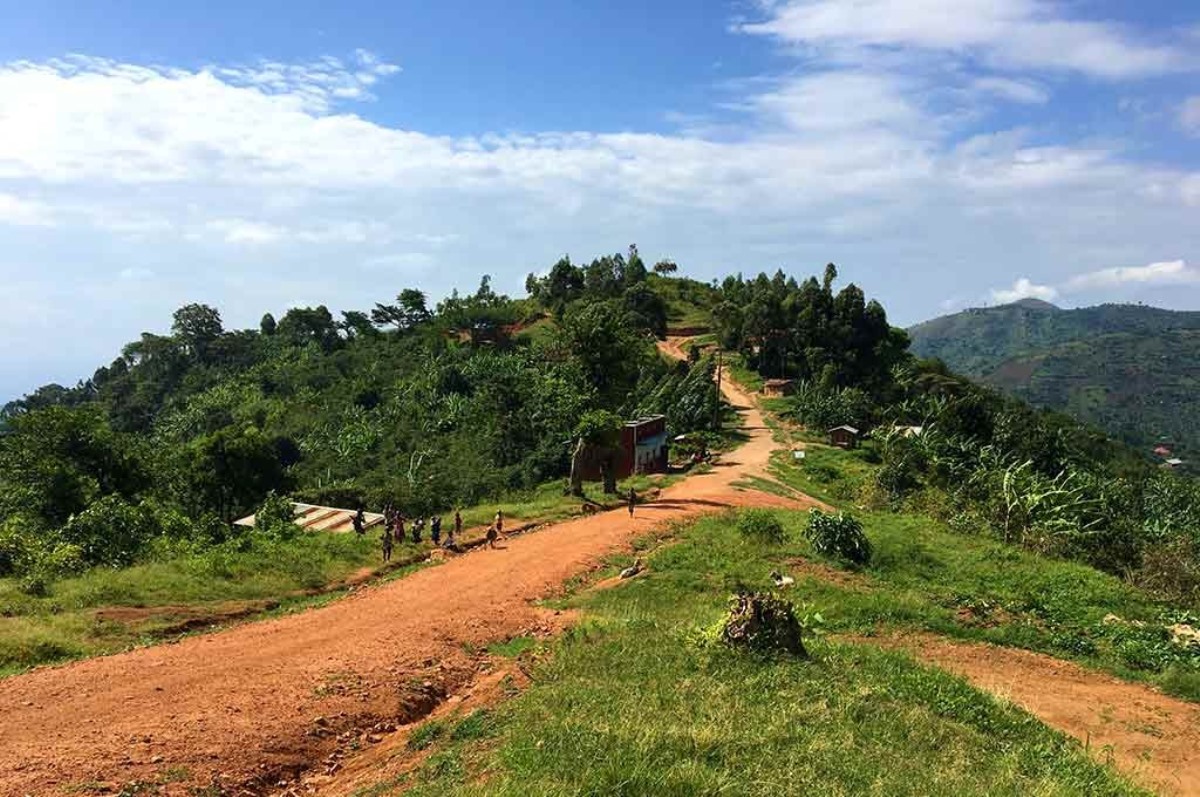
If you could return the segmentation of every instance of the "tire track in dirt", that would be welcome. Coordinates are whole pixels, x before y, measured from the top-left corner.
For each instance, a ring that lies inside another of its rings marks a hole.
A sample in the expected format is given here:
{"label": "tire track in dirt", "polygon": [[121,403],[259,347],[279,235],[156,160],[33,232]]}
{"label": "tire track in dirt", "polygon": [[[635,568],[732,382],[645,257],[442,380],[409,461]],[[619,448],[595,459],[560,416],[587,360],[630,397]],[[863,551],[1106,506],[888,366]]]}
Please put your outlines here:
{"label": "tire track in dirt", "polygon": [[725,394],[739,409],[748,440],[708,473],[692,476],[664,490],[656,502],[639,506],[632,520],[622,509],[580,518],[507,540],[500,550],[477,550],[392,582],[370,586],[328,606],[155,647],[38,670],[0,682],[0,795],[59,794],[66,788],[119,788],[134,781],[162,783],[161,794],[187,794],[192,787],[215,784],[228,794],[262,794],[329,760],[336,752],[371,743],[372,730],[417,719],[473,678],[478,662],[471,653],[492,642],[532,632],[550,632],[554,621],[531,603],[555,593],[568,578],[595,566],[601,558],[661,524],[741,505],[802,506],[806,503],[733,487],[748,475],[764,475],[774,444],[749,396],[727,382]]}

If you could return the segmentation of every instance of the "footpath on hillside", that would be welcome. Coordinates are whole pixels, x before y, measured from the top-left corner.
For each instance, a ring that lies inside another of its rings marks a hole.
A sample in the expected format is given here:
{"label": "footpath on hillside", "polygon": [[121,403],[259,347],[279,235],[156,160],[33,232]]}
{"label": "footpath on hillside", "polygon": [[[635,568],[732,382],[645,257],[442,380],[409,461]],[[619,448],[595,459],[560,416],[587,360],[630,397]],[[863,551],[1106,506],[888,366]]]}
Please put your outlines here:
{"label": "footpath on hillside", "polygon": [[[563,620],[533,604],[557,591],[569,578],[596,566],[602,558],[662,524],[738,505],[805,506],[806,502],[735,488],[734,483],[765,473],[774,444],[752,399],[727,382],[724,395],[738,408],[747,441],[707,473],[689,477],[663,491],[658,500],[639,507],[632,521],[622,509],[580,518],[507,540],[499,550],[477,550],[389,583],[373,585],[328,606],[154,647],[36,671],[0,682],[0,795],[54,794],[69,790],[120,789],[134,782],[162,784],[160,794],[187,794],[199,786],[217,785],[231,793],[261,794],[325,764],[334,754],[423,715],[474,678],[480,662],[474,651],[518,635],[555,632]],[[674,344],[663,348],[675,357],[682,354]]]}

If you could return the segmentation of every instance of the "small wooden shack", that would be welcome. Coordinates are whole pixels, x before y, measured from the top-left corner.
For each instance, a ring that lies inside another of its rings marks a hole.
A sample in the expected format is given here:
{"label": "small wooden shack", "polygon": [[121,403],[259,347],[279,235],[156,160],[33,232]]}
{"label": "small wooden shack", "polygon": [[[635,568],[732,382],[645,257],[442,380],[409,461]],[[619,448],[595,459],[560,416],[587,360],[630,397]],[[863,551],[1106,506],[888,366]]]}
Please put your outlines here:
{"label": "small wooden shack", "polygon": [[845,449],[853,449],[857,447],[860,434],[858,429],[849,425],[842,425],[828,430],[829,444],[835,446]]}
{"label": "small wooden shack", "polygon": [[795,380],[789,379],[768,379],[763,383],[762,394],[765,397],[783,397],[792,395],[795,391]]}

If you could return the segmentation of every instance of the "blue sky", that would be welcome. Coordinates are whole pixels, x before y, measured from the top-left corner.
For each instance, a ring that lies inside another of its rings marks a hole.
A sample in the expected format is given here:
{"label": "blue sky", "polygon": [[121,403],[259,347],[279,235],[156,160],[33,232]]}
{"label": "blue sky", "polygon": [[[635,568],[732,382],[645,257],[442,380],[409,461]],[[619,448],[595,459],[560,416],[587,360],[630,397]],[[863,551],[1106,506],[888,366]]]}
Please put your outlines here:
{"label": "blue sky", "polygon": [[518,294],[526,273],[544,269],[565,252],[580,261],[636,243],[648,258],[673,257],[691,277],[782,268],[802,276],[832,260],[905,324],[962,307],[1036,295],[1069,306],[1127,300],[1195,310],[1200,290],[1200,10],[1193,3],[1014,0],[744,0],[737,2],[469,3],[445,2],[0,3],[0,301],[0,398],[52,380],[72,385],[145,330],[162,331],[179,304],[202,300],[220,307],[229,327],[253,325],[264,311],[322,302],[336,310],[368,307],[413,284],[438,297],[489,272],[497,286]]}

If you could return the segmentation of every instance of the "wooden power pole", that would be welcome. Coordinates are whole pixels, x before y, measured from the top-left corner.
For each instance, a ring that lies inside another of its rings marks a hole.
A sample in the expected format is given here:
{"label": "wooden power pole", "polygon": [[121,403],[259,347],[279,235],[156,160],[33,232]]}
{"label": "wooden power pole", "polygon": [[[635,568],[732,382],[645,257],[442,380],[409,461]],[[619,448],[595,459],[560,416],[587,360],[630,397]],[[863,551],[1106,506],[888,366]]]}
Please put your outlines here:
{"label": "wooden power pole", "polygon": [[722,365],[723,367],[721,347],[717,346],[717,366],[715,387],[716,393],[716,399],[714,403],[713,422],[714,431],[720,431],[720,415],[721,393]]}

